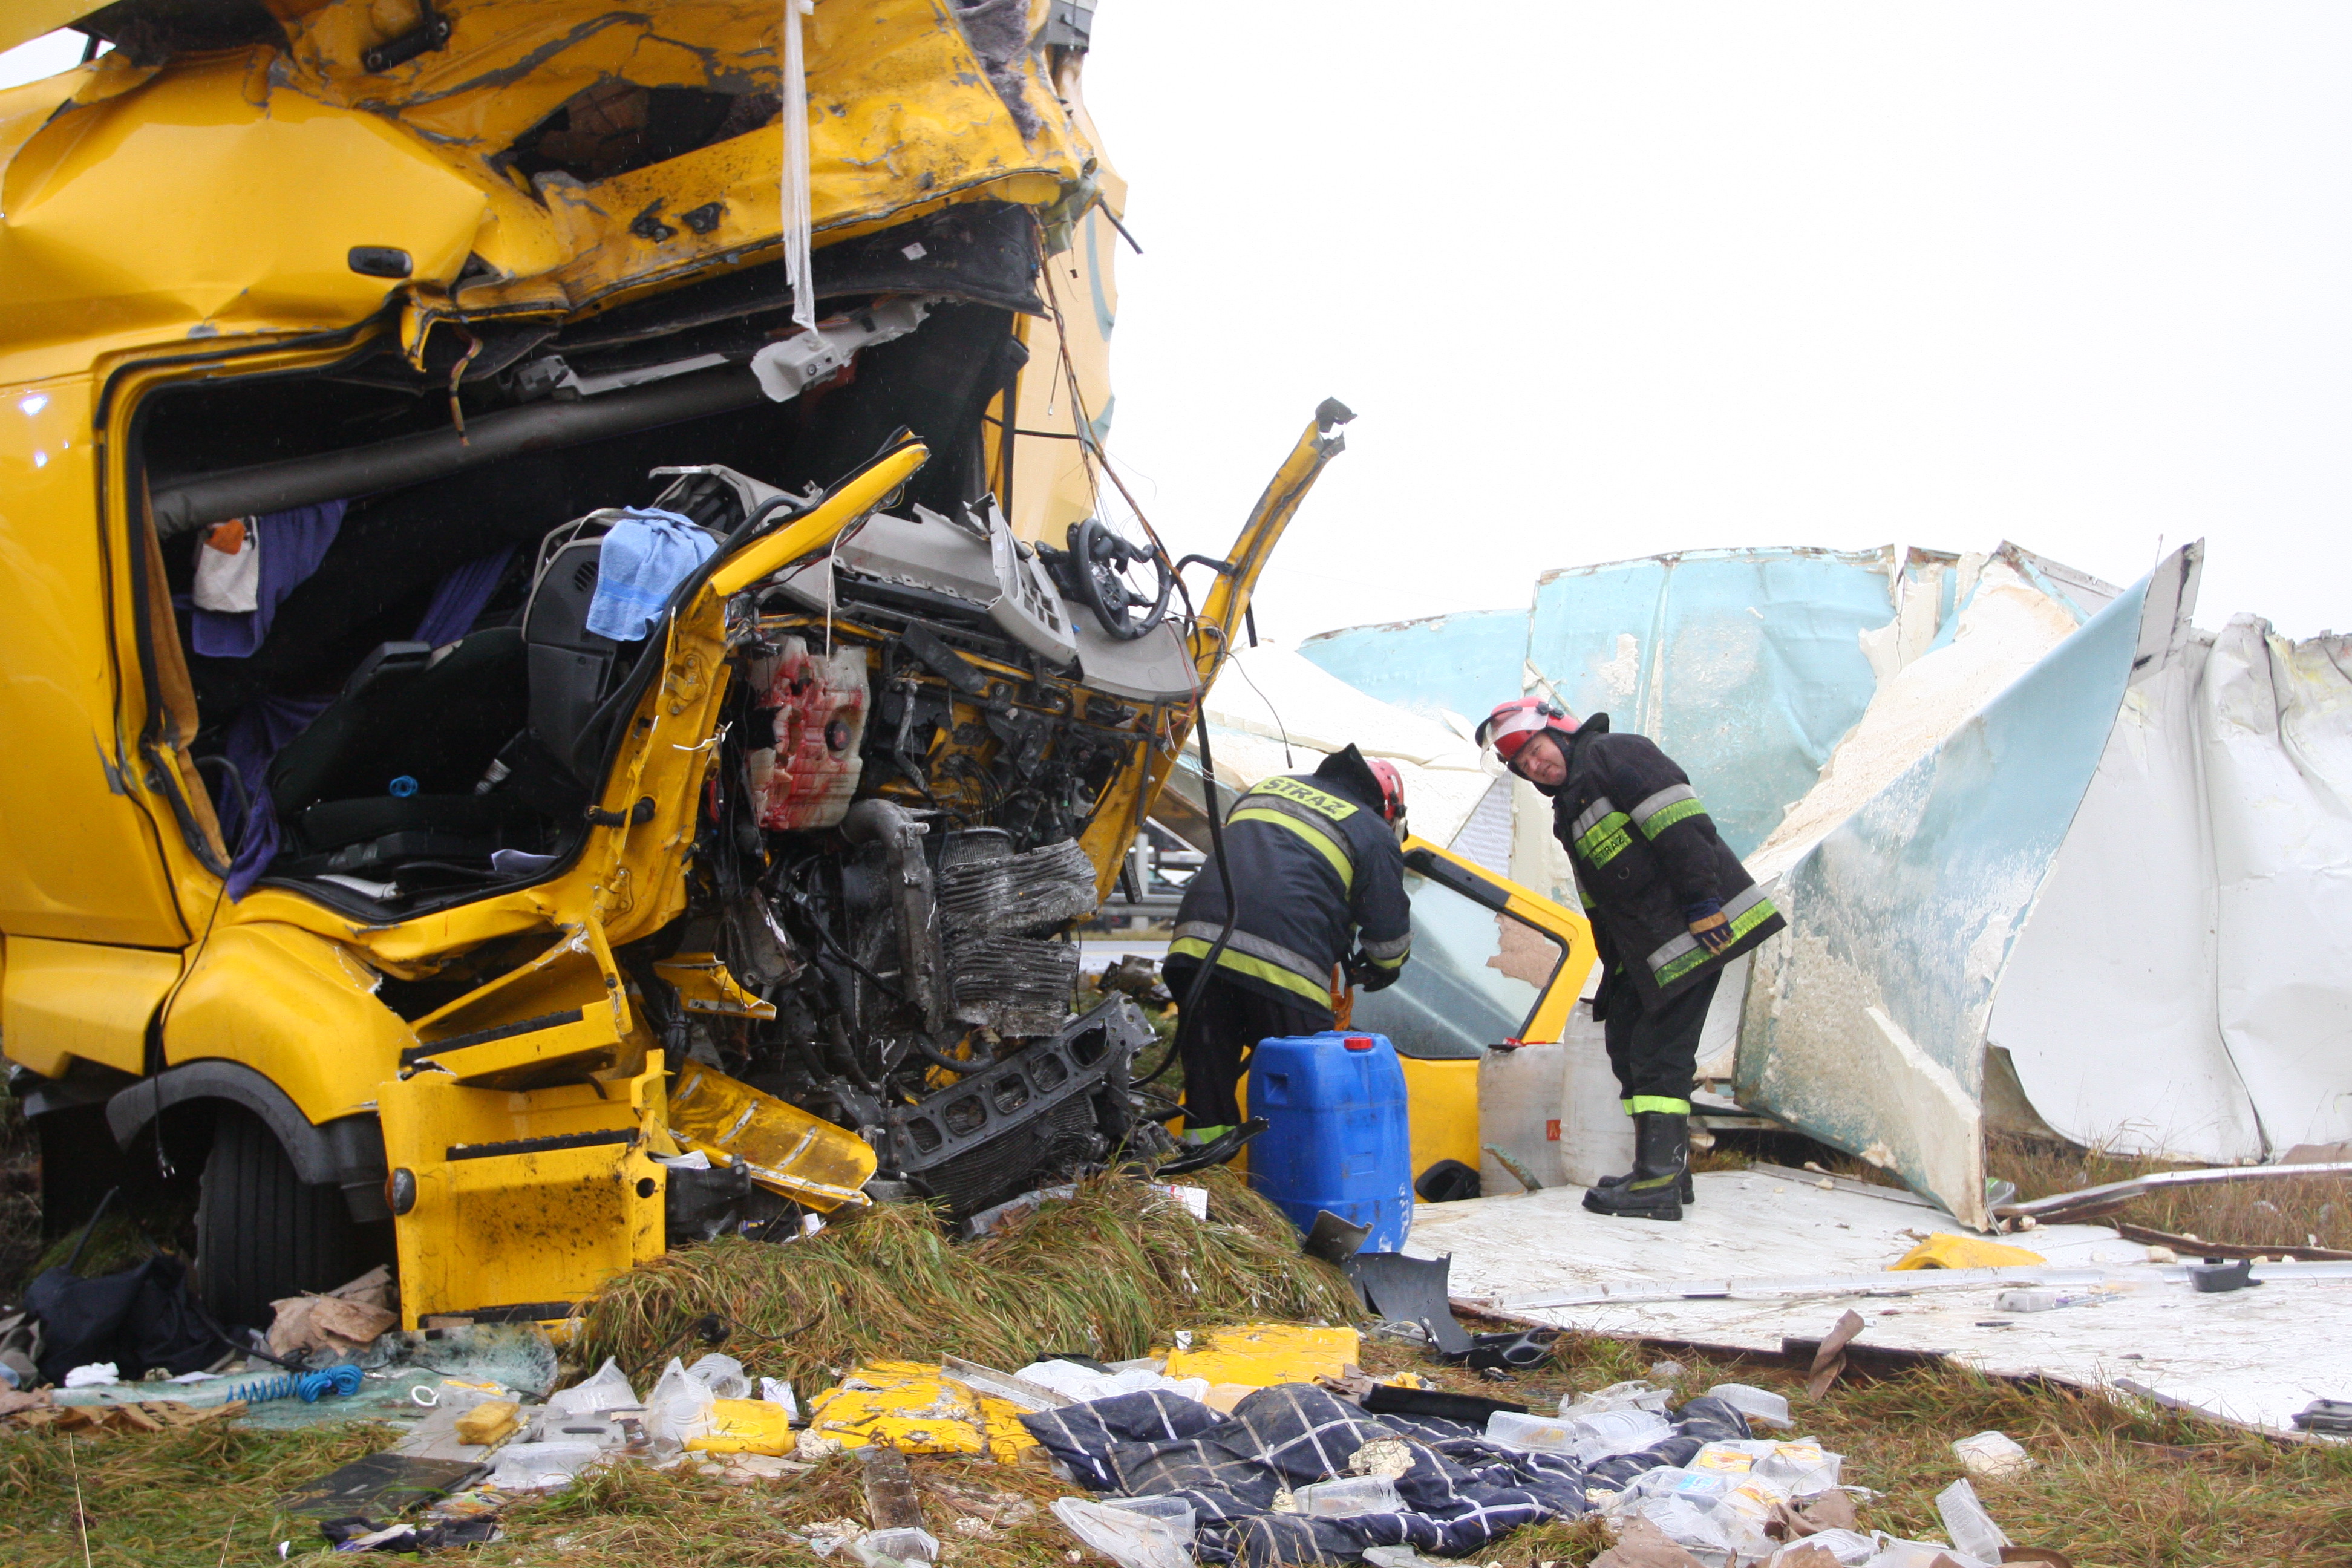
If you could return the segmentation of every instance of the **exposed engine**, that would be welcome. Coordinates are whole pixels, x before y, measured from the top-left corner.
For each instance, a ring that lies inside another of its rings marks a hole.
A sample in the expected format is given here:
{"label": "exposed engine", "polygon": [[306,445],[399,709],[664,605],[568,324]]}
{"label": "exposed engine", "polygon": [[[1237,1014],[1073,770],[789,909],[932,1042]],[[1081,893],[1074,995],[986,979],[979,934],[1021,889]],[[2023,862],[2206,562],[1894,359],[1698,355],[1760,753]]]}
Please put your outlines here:
{"label": "exposed engine", "polygon": [[[1124,622],[1068,605],[1042,559],[986,507],[958,516],[877,517],[822,562],[758,591],[730,637],[736,690],[707,788],[689,913],[649,946],[638,975],[673,1060],[698,1060],[863,1136],[877,1151],[878,1179],[965,1215],[1106,1160],[1125,1144],[1165,1150],[1164,1134],[1129,1108],[1129,1066],[1155,1033],[1132,1000],[1117,995],[1076,1016],[1080,953],[1069,931],[1097,910],[1097,868],[1079,843],[1108,784],[1191,697],[1181,644],[1161,616],[1133,610]],[[747,1005],[725,1012],[695,1007],[662,979],[675,956],[709,951],[745,994]],[[679,483],[738,498],[765,488],[716,470]]]}

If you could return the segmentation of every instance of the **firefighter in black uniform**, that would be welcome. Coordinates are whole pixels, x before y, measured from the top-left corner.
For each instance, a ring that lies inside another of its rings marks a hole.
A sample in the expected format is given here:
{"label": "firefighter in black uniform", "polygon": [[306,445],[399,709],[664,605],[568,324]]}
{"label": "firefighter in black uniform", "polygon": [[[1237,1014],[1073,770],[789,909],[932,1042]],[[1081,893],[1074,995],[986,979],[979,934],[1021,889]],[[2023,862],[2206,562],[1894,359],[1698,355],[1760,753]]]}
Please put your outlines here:
{"label": "firefighter in black uniform", "polygon": [[1550,703],[1526,697],[1496,707],[1476,734],[1511,770],[1553,799],[1555,835],[1567,850],[1604,970],[1592,1013],[1604,1024],[1606,1049],[1636,1131],[1636,1163],[1628,1176],[1606,1178],[1585,1194],[1584,1207],[1599,1213],[1678,1221],[1694,1194],[1687,1167],[1689,1114],[1697,1045],[1725,963],[1783,928],[1785,922],[1720,837],[1682,769],[1643,735],[1610,733],[1605,713],[1579,721]]}
{"label": "firefighter in black uniform", "polygon": [[[1262,1039],[1316,1034],[1332,1027],[1334,968],[1368,991],[1392,984],[1409,957],[1411,929],[1401,849],[1404,816],[1401,774],[1386,761],[1364,759],[1353,744],[1326,758],[1310,774],[1270,776],[1240,795],[1224,823],[1222,840],[1239,915],[1195,1005],[1186,1005],[1179,1024],[1187,1142],[1207,1144],[1231,1132],[1241,1119],[1235,1090],[1248,1053]],[[1191,879],[1180,906],[1166,966],[1169,988],[1183,999],[1227,925],[1224,879],[1213,856]]]}

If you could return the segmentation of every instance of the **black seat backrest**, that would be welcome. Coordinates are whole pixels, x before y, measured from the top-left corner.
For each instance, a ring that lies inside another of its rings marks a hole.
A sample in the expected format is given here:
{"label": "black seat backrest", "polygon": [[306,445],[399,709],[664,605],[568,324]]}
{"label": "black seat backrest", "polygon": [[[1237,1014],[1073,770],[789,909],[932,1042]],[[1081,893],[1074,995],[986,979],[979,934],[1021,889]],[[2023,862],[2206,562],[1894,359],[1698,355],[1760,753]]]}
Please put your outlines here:
{"label": "black seat backrest", "polygon": [[341,694],[303,732],[279,752],[269,771],[269,788],[283,820],[319,802],[388,795],[398,779],[413,780],[419,794],[468,795],[504,743],[522,726],[525,702],[524,647],[520,628],[505,626],[479,630],[438,652],[418,643],[383,645],[363,663]]}
{"label": "black seat backrest", "polygon": [[555,552],[534,586],[520,629],[528,658],[529,729],[532,739],[568,767],[578,769],[574,753],[609,685],[620,643],[587,630],[585,624],[597,583],[602,536],[566,542]]}

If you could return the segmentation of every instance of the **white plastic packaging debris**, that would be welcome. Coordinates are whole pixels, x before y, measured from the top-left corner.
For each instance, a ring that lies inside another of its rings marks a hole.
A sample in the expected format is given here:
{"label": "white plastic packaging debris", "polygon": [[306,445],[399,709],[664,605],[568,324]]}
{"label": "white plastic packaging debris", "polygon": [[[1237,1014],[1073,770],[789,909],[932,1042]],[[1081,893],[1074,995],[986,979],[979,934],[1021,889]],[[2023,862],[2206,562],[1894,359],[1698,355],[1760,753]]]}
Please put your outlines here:
{"label": "white plastic packaging debris", "polygon": [[1771,1452],[1759,1458],[1750,1472],[1757,1480],[1785,1488],[1790,1496],[1802,1497],[1838,1487],[1843,1457],[1823,1449],[1811,1439],[1774,1445]]}
{"label": "white plastic packaging debris", "polygon": [[1970,1482],[1963,1478],[1938,1494],[1936,1500],[1938,1514],[1953,1544],[1969,1557],[1994,1563],[2002,1561],[2002,1549],[2014,1544],[1991,1519],[1978,1498]]}
{"label": "white plastic packaging debris", "polygon": [[790,1421],[797,1425],[801,1417],[795,1396],[790,1385],[778,1380],[763,1376],[761,1380],[761,1399],[781,1405],[785,1411]]}
{"label": "white plastic packaging debris", "polygon": [[1831,1553],[1843,1568],[1861,1568],[1878,1554],[1879,1545],[1875,1536],[1854,1531],[1839,1529],[1824,1531],[1790,1542],[1781,1551],[1786,1552],[1807,1546],[1817,1547]]}
{"label": "white plastic packaging debris", "polygon": [[1656,1525],[1664,1534],[1711,1568],[1725,1568],[1739,1552],[1734,1534],[1714,1503],[1675,1495],[1645,1497],[1632,1510]]}
{"label": "white plastic packaging debris", "polygon": [[562,1442],[510,1443],[498,1451],[493,1470],[485,1484],[506,1490],[554,1489],[568,1486],[575,1477],[599,1458],[605,1450],[594,1442]]}
{"label": "white plastic packaging debris", "polygon": [[687,1375],[703,1383],[717,1399],[742,1399],[750,1397],[751,1385],[740,1361],[713,1351],[687,1369]]}
{"label": "white plastic packaging debris", "polygon": [[1179,1536],[1169,1521],[1076,1497],[1063,1497],[1051,1503],[1053,1514],[1085,1545],[1112,1559],[1123,1568],[1191,1568],[1189,1536]]}
{"label": "white plastic packaging debris", "polygon": [[1171,1379],[1139,1366],[1105,1374],[1067,1361],[1035,1362],[1017,1370],[1013,1375],[1082,1404],[1130,1393],[1164,1389],[1196,1401],[1204,1399],[1209,1388],[1208,1381],[1199,1378]]}
{"label": "white plastic packaging debris", "polygon": [[866,1568],[887,1568],[887,1563],[927,1564],[937,1562],[940,1543],[926,1531],[909,1526],[868,1531],[847,1542],[852,1555]]}
{"label": "white plastic packaging debris", "polygon": [[1570,1451],[1582,1462],[1589,1463],[1620,1454],[1640,1452],[1672,1435],[1673,1426],[1662,1413],[1645,1408],[1629,1407],[1574,1416],[1567,1420]]}
{"label": "white plastic packaging debris", "polygon": [[1947,1560],[1964,1568],[1997,1568],[1996,1564],[1981,1563],[1955,1549],[1936,1543],[1902,1540],[1883,1535],[1878,1536],[1878,1551],[1863,1568],[1937,1568],[1939,1560]]}
{"label": "white plastic packaging debris", "polygon": [[1334,1518],[1402,1511],[1403,1503],[1392,1479],[1386,1476],[1360,1476],[1331,1479],[1296,1489],[1293,1494],[1297,1511],[1311,1517]]}
{"label": "white plastic packaging debris", "polygon": [[1454,1563],[1425,1557],[1409,1545],[1367,1547],[1362,1553],[1364,1560],[1375,1568],[1457,1568]]}
{"label": "white plastic packaging debris", "polygon": [[593,1376],[572,1387],[551,1394],[546,1402],[549,1412],[559,1415],[580,1415],[604,1410],[635,1406],[639,1404],[634,1390],[614,1359],[609,1357]]}
{"label": "white plastic packaging debris", "polygon": [[117,1363],[110,1362],[90,1363],[70,1369],[63,1381],[63,1387],[73,1388],[117,1384],[121,1382]]}
{"label": "white plastic packaging debris", "polygon": [[1197,1515],[1194,1505],[1176,1496],[1148,1496],[1127,1498],[1107,1498],[1098,1500],[1104,1507],[1133,1513],[1160,1521],[1166,1529],[1187,1542],[1191,1541],[1196,1526]]}
{"label": "white plastic packaging debris", "polygon": [[2021,1445],[1999,1431],[1986,1431],[1954,1442],[1951,1448],[1972,1477],[1996,1479],[2018,1474],[2033,1468],[2035,1462]]}
{"label": "white plastic packaging debris", "polygon": [[677,1358],[673,1357],[646,1399],[646,1430],[656,1454],[664,1457],[678,1452],[686,1442],[707,1433],[715,1395],[709,1386],[689,1374]]}
{"label": "white plastic packaging debris", "polygon": [[1518,1412],[1500,1410],[1491,1412],[1483,1433],[1489,1440],[1513,1447],[1565,1453],[1570,1450],[1571,1440],[1565,1415],[1554,1420]]}
{"label": "white plastic packaging debris", "polygon": [[1760,1422],[1782,1430],[1792,1429],[1793,1424],[1789,1417],[1789,1404],[1785,1396],[1755,1386],[1733,1383],[1718,1384],[1708,1389],[1706,1396],[1718,1399],[1741,1413],[1752,1423]]}
{"label": "white plastic packaging debris", "polygon": [[1638,1380],[1616,1384],[1591,1393],[1572,1393],[1563,1396],[1559,1408],[1563,1417],[1594,1415],[1613,1409],[1641,1408],[1663,1413],[1672,1401],[1672,1391]]}

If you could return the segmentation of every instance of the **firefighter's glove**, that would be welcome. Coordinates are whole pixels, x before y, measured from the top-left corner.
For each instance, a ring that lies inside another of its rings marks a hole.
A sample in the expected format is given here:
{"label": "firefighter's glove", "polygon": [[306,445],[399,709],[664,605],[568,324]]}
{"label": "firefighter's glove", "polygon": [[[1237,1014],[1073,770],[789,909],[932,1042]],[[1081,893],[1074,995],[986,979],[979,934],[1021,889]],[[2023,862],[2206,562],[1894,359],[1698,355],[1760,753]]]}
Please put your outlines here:
{"label": "firefighter's glove", "polygon": [[1349,985],[1369,993],[1382,990],[1394,983],[1401,973],[1401,966],[1392,968],[1379,966],[1360,952],[1348,958],[1344,965],[1345,974]]}
{"label": "firefighter's glove", "polygon": [[1684,910],[1690,933],[1708,952],[1719,954],[1728,947],[1732,940],[1729,923],[1723,913],[1718,900],[1708,899],[1688,904]]}

